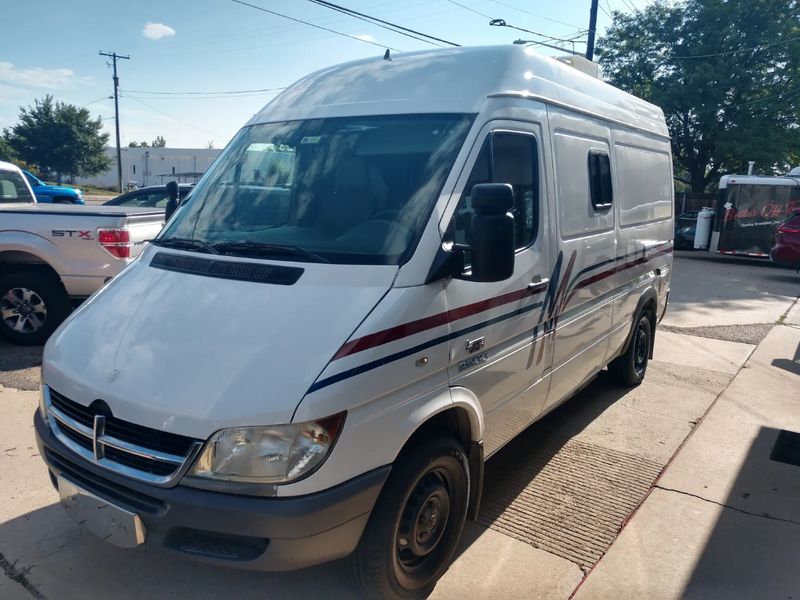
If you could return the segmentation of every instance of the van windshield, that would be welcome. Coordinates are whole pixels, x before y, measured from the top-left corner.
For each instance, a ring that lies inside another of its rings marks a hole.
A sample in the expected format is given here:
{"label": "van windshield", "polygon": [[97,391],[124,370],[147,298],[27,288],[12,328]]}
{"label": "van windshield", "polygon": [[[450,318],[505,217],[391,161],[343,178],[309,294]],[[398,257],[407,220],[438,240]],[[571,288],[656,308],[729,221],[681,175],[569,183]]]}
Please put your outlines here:
{"label": "van windshield", "polygon": [[413,252],[473,119],[473,115],[451,114],[331,118],[261,124],[244,128],[196,186],[186,206],[178,211],[155,243],[203,252],[349,264],[400,264]]}

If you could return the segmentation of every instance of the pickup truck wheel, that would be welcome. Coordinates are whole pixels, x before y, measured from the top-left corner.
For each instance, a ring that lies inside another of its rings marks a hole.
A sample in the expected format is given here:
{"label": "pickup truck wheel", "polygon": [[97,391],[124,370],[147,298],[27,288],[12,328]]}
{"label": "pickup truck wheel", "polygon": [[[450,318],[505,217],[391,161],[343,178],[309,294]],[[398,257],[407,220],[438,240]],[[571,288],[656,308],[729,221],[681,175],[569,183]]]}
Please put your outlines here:
{"label": "pickup truck wheel", "polygon": [[68,315],[70,307],[69,300],[64,290],[54,278],[45,274],[26,271],[21,271],[0,276],[0,333],[14,343],[25,345],[42,345],[54,330]]}
{"label": "pickup truck wheel", "polygon": [[627,347],[625,353],[610,363],[608,369],[613,379],[622,385],[631,387],[639,385],[644,378],[648,364],[653,334],[649,313],[643,312],[637,316],[632,334]]}
{"label": "pickup truck wheel", "polygon": [[351,558],[355,582],[366,597],[393,600],[426,598],[449,566],[455,552],[466,518],[470,486],[468,462],[462,447],[449,436],[431,439],[427,439],[399,459],[381,493],[357,549]]}

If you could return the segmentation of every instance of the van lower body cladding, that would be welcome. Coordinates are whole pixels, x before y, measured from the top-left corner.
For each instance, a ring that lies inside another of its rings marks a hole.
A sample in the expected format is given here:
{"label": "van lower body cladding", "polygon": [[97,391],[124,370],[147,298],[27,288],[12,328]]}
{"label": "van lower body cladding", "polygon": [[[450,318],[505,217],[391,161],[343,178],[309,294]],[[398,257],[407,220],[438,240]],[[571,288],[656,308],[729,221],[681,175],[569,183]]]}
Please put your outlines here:
{"label": "van lower body cladding", "polygon": [[277,571],[297,569],[345,557],[355,549],[391,468],[387,466],[371,471],[333,488],[314,494],[289,498],[260,497],[217,493],[179,486],[162,488],[130,480],[83,460],[59,441],[37,411],[34,420],[38,448],[47,465],[55,486],[59,478],[97,498],[108,500],[110,505],[140,519],[144,527],[144,543],[161,546],[201,561],[247,569]]}

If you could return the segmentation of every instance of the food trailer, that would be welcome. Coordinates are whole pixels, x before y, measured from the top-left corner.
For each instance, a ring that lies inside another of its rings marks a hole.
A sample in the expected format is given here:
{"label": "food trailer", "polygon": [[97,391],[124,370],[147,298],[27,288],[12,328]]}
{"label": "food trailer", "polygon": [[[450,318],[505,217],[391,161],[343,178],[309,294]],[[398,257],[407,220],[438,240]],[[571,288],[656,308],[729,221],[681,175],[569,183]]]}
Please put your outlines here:
{"label": "food trailer", "polygon": [[747,175],[726,175],[721,178],[715,209],[715,215],[709,250],[727,254],[769,258],[770,248],[774,245],[776,227],[800,208],[800,167],[791,171],[788,176],[770,177]]}

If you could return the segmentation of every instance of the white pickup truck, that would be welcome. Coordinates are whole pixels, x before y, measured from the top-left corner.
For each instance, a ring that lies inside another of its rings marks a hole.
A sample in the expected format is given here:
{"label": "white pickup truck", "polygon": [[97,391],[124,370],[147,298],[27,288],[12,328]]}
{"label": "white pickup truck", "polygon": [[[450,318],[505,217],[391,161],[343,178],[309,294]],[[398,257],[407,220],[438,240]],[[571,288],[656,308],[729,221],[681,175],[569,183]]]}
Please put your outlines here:
{"label": "white pickup truck", "polygon": [[155,237],[163,225],[164,209],[147,209],[112,206],[86,206],[38,204],[25,178],[16,166],[0,161],[0,333],[12,342],[28,345],[42,344],[68,314],[76,303],[94,293],[138,256],[147,240]]}

